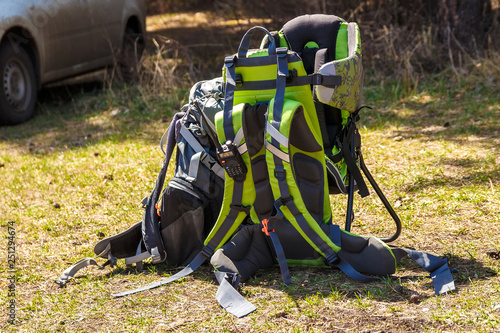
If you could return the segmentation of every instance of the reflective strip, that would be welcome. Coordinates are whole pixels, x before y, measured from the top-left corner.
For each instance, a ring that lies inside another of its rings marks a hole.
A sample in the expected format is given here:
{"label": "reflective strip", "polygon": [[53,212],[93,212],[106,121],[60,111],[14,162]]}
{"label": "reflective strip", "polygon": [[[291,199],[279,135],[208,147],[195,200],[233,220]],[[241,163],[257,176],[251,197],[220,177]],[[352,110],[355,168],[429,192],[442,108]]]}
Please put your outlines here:
{"label": "reflective strip", "polygon": [[238,131],[234,139],[233,144],[237,146],[239,146],[241,142],[244,137],[243,127],[241,127]]}
{"label": "reflective strip", "polygon": [[282,145],[287,148],[289,147],[289,141],[287,137],[285,136],[280,132],[273,126],[268,122],[266,122],[266,132],[268,133]]}
{"label": "reflective strip", "polygon": [[238,151],[240,155],[242,155],[246,152],[248,151],[246,143],[244,143],[244,144],[238,147]]}
{"label": "reflective strip", "polygon": [[265,141],[265,145],[267,150],[269,150],[272,154],[276,156],[282,160],[288,163],[290,163],[290,159],[289,155],[285,153],[279,149],[274,146],[266,140]]}

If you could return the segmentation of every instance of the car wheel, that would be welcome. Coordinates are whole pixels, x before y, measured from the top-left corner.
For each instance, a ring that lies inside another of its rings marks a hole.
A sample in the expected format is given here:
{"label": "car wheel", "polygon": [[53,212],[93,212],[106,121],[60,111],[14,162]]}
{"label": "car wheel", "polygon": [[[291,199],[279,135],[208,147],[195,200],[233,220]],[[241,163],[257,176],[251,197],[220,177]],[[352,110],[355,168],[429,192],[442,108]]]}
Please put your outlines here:
{"label": "car wheel", "polygon": [[36,104],[37,92],[37,88],[34,64],[26,51],[20,47],[15,48],[9,43],[3,43],[0,47],[0,124],[16,124],[28,120],[34,112]]}
{"label": "car wheel", "polygon": [[129,82],[138,81],[140,74],[140,62],[144,49],[144,38],[142,34],[138,33],[131,28],[127,28],[124,37],[122,48],[120,54],[118,66],[120,75],[125,82]]}

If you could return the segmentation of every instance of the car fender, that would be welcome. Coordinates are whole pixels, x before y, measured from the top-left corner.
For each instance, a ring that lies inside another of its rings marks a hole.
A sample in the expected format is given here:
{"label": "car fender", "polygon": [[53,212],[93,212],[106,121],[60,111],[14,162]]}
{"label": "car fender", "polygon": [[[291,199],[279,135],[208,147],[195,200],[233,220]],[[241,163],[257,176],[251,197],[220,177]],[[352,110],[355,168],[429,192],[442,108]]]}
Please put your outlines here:
{"label": "car fender", "polygon": [[[36,59],[36,63],[37,77],[43,72],[43,66],[45,58],[45,47],[44,40],[41,35],[41,30],[48,15],[43,8],[32,6],[28,7],[23,3],[13,2],[6,0],[0,0],[0,6],[2,10],[0,14],[0,41],[10,41],[14,47],[28,46],[32,48]],[[21,35],[9,35],[9,31],[14,29],[21,29],[24,33]]]}
{"label": "car fender", "polygon": [[140,0],[127,0],[123,8],[122,19],[122,28],[123,26],[121,39],[123,40],[125,31],[126,24],[131,17],[136,17],[139,21],[140,25],[141,33],[145,35],[146,31],[146,21],[145,23],[146,11],[144,1]]}

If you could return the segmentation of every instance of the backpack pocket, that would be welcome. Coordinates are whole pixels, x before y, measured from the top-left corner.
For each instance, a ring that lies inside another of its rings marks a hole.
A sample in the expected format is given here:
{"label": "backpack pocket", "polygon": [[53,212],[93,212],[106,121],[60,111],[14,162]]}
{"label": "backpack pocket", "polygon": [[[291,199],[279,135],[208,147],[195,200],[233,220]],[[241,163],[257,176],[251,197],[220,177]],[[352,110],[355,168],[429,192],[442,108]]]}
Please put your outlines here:
{"label": "backpack pocket", "polygon": [[167,255],[166,261],[171,265],[187,265],[199,252],[202,248],[205,237],[211,229],[217,216],[211,211],[218,208],[213,206],[212,200],[207,197],[190,183],[178,178],[173,178],[163,192],[158,210],[161,221],[160,227],[162,237]]}

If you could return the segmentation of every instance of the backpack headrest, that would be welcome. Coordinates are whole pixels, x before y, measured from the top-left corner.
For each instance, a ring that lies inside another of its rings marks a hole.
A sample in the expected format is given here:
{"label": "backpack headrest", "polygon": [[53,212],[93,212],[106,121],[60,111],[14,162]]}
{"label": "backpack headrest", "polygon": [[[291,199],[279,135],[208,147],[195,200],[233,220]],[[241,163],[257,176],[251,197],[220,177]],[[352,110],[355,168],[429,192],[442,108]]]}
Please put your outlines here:
{"label": "backpack headrest", "polygon": [[337,38],[341,25],[346,23],[343,19],[332,15],[315,14],[313,15],[305,15],[292,19],[283,26],[282,31],[289,45],[290,49],[298,53],[302,57],[306,70],[309,74],[318,70],[320,65],[337,59],[336,50],[337,42]]}
{"label": "backpack headrest", "polygon": [[280,32],[291,50],[297,52],[302,59],[307,73],[318,73],[326,75],[342,75],[342,85],[336,88],[332,88],[319,85],[314,86],[315,96],[319,102],[341,109],[353,112],[359,107],[361,98],[363,71],[361,61],[361,47],[359,30],[356,23],[348,23],[344,20],[334,15],[316,14],[312,15],[304,15],[293,19],[285,24]]}

